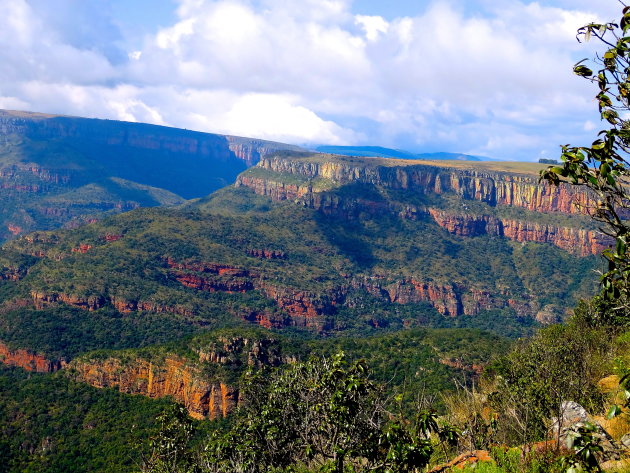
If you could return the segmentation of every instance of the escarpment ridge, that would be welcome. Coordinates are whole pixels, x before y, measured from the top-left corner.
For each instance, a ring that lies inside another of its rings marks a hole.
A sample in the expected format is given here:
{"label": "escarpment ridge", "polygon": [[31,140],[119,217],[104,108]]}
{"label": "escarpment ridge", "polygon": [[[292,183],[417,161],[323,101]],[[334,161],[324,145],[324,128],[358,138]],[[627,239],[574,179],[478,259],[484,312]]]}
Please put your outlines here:
{"label": "escarpment ridge", "polygon": [[[358,212],[394,212],[405,218],[417,218],[428,215],[452,234],[464,236],[495,235],[521,242],[551,243],[563,249],[583,256],[599,254],[610,245],[610,240],[584,219],[569,220],[560,218],[557,224],[548,217],[544,223],[540,221],[540,214],[562,214],[584,216],[597,205],[595,197],[581,188],[565,185],[553,186],[539,180],[538,172],[545,166],[532,163],[489,163],[425,162],[419,165],[417,161],[301,154],[296,156],[284,155],[262,159],[257,167],[243,173],[237,179],[236,186],[247,187],[276,201],[291,200],[325,213],[343,213],[349,216]],[[334,190],[357,185],[370,186],[411,196],[452,196],[458,199],[459,205],[445,208],[439,200],[429,198],[423,206],[383,199],[370,199],[348,192],[341,194]],[[526,212],[521,219],[506,215],[505,208],[515,208]],[[470,203],[477,204],[475,208],[469,208]]]}
{"label": "escarpment ridge", "polygon": [[181,204],[184,200],[204,196],[217,189],[232,183],[238,174],[261,158],[279,150],[300,150],[295,146],[257,139],[198,132],[162,126],[117,121],[0,110],[0,241],[37,230],[77,226],[94,221],[108,214],[124,212],[140,207]]}

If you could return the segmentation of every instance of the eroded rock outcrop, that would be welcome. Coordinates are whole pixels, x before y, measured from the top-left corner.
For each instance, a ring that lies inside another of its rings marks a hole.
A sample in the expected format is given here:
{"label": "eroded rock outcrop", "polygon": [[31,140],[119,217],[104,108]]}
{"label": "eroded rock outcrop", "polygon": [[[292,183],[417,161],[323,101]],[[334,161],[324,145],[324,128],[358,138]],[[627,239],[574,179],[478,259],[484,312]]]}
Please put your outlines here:
{"label": "eroded rock outcrop", "polygon": [[246,251],[248,255],[254,257],[264,259],[285,259],[286,255],[284,251],[279,250],[261,249],[250,249]]}
{"label": "eroded rock outcrop", "polygon": [[272,339],[251,339],[244,337],[222,337],[216,340],[191,347],[198,356],[196,361],[169,354],[159,356],[152,360],[130,354],[103,358],[97,357],[85,357],[75,360],[68,365],[69,376],[98,388],[113,387],[124,393],[142,395],[153,398],[160,398],[169,396],[185,405],[192,417],[199,419],[208,418],[212,419],[225,417],[241,403],[240,391],[227,380],[208,375],[204,367],[214,364],[225,365],[236,371],[249,367],[275,366],[298,361],[295,357],[281,355],[276,341]]}
{"label": "eroded rock outcrop", "polygon": [[264,140],[231,136],[227,136],[230,151],[238,158],[244,161],[249,166],[255,165],[260,159],[268,156],[282,150],[302,151],[302,148],[296,146],[281,144]]}
{"label": "eroded rock outcrop", "polygon": [[19,367],[25,370],[41,373],[51,373],[62,369],[66,363],[62,360],[49,359],[42,355],[34,352],[30,350],[20,349],[11,350],[6,344],[0,342],[0,362],[6,365]]}
{"label": "eroded rock outcrop", "polygon": [[511,219],[506,219],[485,215],[455,214],[451,212],[446,212],[438,209],[430,208],[428,212],[438,225],[455,235],[471,237],[483,235],[493,235],[505,237],[520,242],[527,242],[550,243],[569,252],[579,254],[580,256],[597,255],[610,246],[612,240],[600,232],[570,227],[557,226]]}
{"label": "eroded rock outcrop", "polygon": [[476,315],[483,310],[511,307],[518,311],[516,312],[529,311],[529,306],[518,307],[518,302],[505,297],[496,297],[488,291],[468,288],[457,284],[442,284],[426,281],[419,281],[412,278],[391,279],[384,276],[370,276],[372,277],[354,278],[351,282],[352,287],[364,289],[369,293],[389,302],[402,304],[419,303],[425,302],[434,307],[437,311],[446,316]]}
{"label": "eroded rock outcrop", "polygon": [[[595,198],[585,191],[567,185],[551,186],[532,175],[503,172],[492,172],[481,169],[460,169],[418,164],[398,166],[373,164],[351,158],[334,157],[327,160],[290,159],[285,157],[263,158],[257,166],[265,172],[247,172],[240,175],[235,185],[249,187],[257,194],[267,196],[276,201],[290,200],[328,215],[355,218],[364,213],[375,215],[386,213],[394,214],[404,219],[418,220],[428,215],[441,226],[456,235],[467,237],[482,235],[497,235],[521,242],[549,243],[582,256],[598,254],[611,245],[611,239],[595,231],[576,227],[544,224],[535,221],[501,218],[491,215],[476,215],[400,203],[386,199],[377,194],[372,198],[349,191],[343,194],[327,191],[331,188],[365,184],[378,186],[385,189],[401,190],[428,195],[455,194],[464,200],[478,200],[492,207],[501,206],[519,207],[534,212],[576,214],[583,214],[595,205]],[[317,182],[322,180],[329,180],[329,186]]]}
{"label": "eroded rock outcrop", "polygon": [[298,176],[305,181],[304,185],[283,183],[281,178],[275,179],[268,179],[242,174],[235,185],[251,187],[258,194],[267,195],[276,200],[295,199],[315,190],[309,180],[320,178],[327,179],[340,186],[356,183],[371,184],[390,189],[404,189],[426,194],[454,193],[467,200],[477,200],[493,206],[502,205],[519,207],[538,212],[557,212],[583,214],[585,208],[593,207],[595,203],[594,198],[582,190],[567,185],[553,186],[544,183],[540,183],[537,176],[514,173],[489,171],[481,169],[459,169],[419,164],[399,166],[368,164],[338,157],[328,160],[314,161],[278,157],[262,158],[258,165],[260,168],[280,174],[286,174]]}
{"label": "eroded rock outcrop", "polygon": [[139,358],[123,361],[117,358],[82,360],[75,360],[70,365],[73,377],[98,388],[113,387],[124,393],[131,394],[138,394],[153,398],[159,398],[169,396],[181,403],[187,408],[191,416],[198,419],[208,418],[213,419],[226,416],[238,405],[238,390],[220,381],[213,382],[205,378],[200,369],[180,358],[167,356],[162,363],[155,364],[150,361]]}
{"label": "eroded rock outcrop", "polygon": [[63,303],[76,308],[89,311],[97,310],[103,307],[109,303],[121,313],[128,313],[138,311],[143,311],[155,313],[168,313],[177,314],[186,317],[191,317],[195,315],[194,311],[190,308],[182,305],[176,305],[161,303],[154,301],[134,300],[120,297],[113,295],[106,296],[102,295],[84,295],[70,294],[55,292],[37,291],[33,290],[31,294],[33,305],[36,309],[42,309],[53,304]]}

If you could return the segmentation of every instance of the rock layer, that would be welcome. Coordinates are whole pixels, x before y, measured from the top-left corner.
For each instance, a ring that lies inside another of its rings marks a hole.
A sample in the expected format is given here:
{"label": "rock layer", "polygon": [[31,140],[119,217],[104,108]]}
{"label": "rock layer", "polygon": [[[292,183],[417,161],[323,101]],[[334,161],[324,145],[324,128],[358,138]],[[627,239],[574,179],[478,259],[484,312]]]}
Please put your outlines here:
{"label": "rock layer", "polygon": [[203,377],[199,369],[176,357],[168,357],[159,365],[140,358],[123,362],[115,357],[103,360],[75,361],[70,365],[75,377],[97,388],[113,387],[124,393],[142,395],[153,398],[159,398],[169,396],[185,405],[191,416],[198,419],[207,418],[213,419],[225,416],[238,405],[238,391],[222,382],[211,382]]}
{"label": "rock layer", "polygon": [[65,362],[61,360],[54,360],[48,359],[43,355],[34,352],[29,350],[20,349],[12,350],[5,344],[0,341],[0,362],[6,365],[19,367],[26,370],[41,373],[51,373],[60,370],[65,366]]}
{"label": "rock layer", "polygon": [[[279,157],[262,158],[257,167],[280,174],[294,175],[307,180],[321,178],[329,180],[340,186],[357,183],[377,185],[389,189],[408,190],[425,194],[432,193],[437,194],[454,193],[467,200],[477,200],[493,206],[500,205],[519,207],[538,212],[557,212],[582,214],[584,209],[595,206],[595,200],[589,195],[568,185],[552,186],[540,181],[537,176],[472,169],[459,169],[418,164],[403,166],[382,166],[346,163],[341,159],[319,162],[290,159]],[[238,177],[237,185],[250,187],[260,194],[268,195],[276,200],[293,199],[313,192],[313,184],[284,184],[281,180],[275,181],[252,177],[245,174]]]}
{"label": "rock layer", "polygon": [[[530,175],[467,169],[445,168],[427,165],[383,166],[344,163],[342,158],[332,159],[328,162],[315,162],[277,157],[261,159],[258,167],[272,174],[262,177],[254,173],[245,173],[239,176],[236,185],[248,187],[258,194],[267,196],[276,201],[292,200],[326,214],[351,218],[365,212],[376,215],[385,212],[393,213],[404,219],[419,219],[429,215],[440,225],[451,233],[461,236],[496,235],[522,242],[550,243],[581,256],[599,254],[611,244],[611,240],[599,232],[578,228],[544,224],[514,219],[501,218],[491,215],[475,215],[398,203],[376,198],[357,197],[353,195],[341,197],[338,193],[326,191],[327,187],[316,185],[316,179],[326,179],[339,187],[358,183],[374,185],[387,189],[401,190],[428,195],[456,194],[463,199],[480,201],[493,207],[500,206],[519,207],[533,212],[574,214],[578,215],[595,206],[595,198],[583,190],[566,185],[551,186]],[[296,176],[303,182],[296,183],[282,176]]]}
{"label": "rock layer", "polygon": [[576,253],[582,256],[597,255],[610,246],[612,240],[599,232],[582,229],[542,224],[534,222],[528,222],[511,219],[502,219],[486,215],[459,215],[431,208],[429,212],[437,224],[453,234],[468,237],[484,235],[493,235],[505,237],[520,242],[529,242],[550,243],[572,253]]}

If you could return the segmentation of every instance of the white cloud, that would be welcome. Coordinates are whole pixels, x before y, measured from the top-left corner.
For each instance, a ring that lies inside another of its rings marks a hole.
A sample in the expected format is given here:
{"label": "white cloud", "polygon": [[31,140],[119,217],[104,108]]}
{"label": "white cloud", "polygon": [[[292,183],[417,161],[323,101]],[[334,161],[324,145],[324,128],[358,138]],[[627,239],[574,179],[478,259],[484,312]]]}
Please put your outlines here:
{"label": "white cloud", "polygon": [[381,33],[386,33],[389,27],[389,24],[383,17],[379,16],[355,15],[355,24],[360,25],[365,32],[366,38],[370,41],[376,41]]}
{"label": "white cloud", "polygon": [[614,7],[596,7],[588,0],[537,2],[513,0],[475,0],[464,6],[448,0],[435,0],[420,16],[393,18],[353,11],[351,0],[180,0],[174,23],[146,37],[142,46],[126,50],[114,20],[88,2],[35,0],[0,0],[0,107],[13,108],[141,121],[301,143],[378,144],[421,149],[485,153],[501,157],[530,158],[557,153],[557,143],[589,141],[598,119],[587,84],[570,73],[573,62],[591,54],[593,45],[581,46],[575,40],[575,29],[595,16],[608,20]]}

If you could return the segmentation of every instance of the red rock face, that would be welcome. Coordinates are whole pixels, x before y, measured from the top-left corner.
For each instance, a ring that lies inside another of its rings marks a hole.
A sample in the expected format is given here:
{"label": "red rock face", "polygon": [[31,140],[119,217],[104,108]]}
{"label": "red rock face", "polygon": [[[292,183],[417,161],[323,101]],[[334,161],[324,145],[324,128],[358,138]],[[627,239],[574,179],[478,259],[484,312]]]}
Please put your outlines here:
{"label": "red rock face", "polygon": [[478,364],[466,364],[461,361],[462,360],[449,358],[444,358],[439,360],[440,363],[453,368],[466,371],[472,372],[477,375],[481,375],[486,365]]}
{"label": "red rock face", "polygon": [[107,242],[112,242],[120,240],[123,236],[124,235],[117,234],[113,234],[107,233],[101,238]]}
{"label": "red rock face", "polygon": [[239,394],[237,390],[223,383],[208,382],[197,368],[188,364],[185,360],[175,357],[168,357],[160,365],[141,359],[123,363],[120,359],[112,358],[103,360],[77,361],[72,362],[69,367],[76,378],[98,388],[113,387],[124,393],[141,395],[153,398],[171,396],[186,407],[192,417],[199,419],[209,418],[213,419],[225,417],[239,404]]}
{"label": "red rock face", "polygon": [[24,276],[26,272],[19,268],[13,267],[8,267],[4,268],[0,268],[0,280],[4,280],[17,281],[21,280]]}
{"label": "red rock face", "polygon": [[86,244],[80,244],[79,247],[75,248],[71,248],[73,249],[71,251],[74,253],[79,253],[84,254],[88,252],[89,250],[93,248],[92,245]]}
{"label": "red rock face", "polygon": [[15,236],[23,232],[24,231],[20,226],[12,224],[8,224],[7,227],[8,231],[13,235]]}
{"label": "red rock face", "polygon": [[61,302],[71,306],[90,311],[97,310],[105,305],[106,301],[102,296],[80,296],[71,294],[47,293],[36,291],[32,291],[31,294],[35,308],[41,309],[49,305]]}
{"label": "red rock face", "polygon": [[[537,177],[523,174],[514,174],[471,169],[467,170],[441,168],[419,164],[411,166],[397,167],[363,166],[334,161],[319,163],[299,161],[274,157],[261,159],[258,166],[281,174],[292,174],[308,179],[320,177],[331,180],[339,185],[354,183],[373,184],[392,189],[407,189],[428,194],[456,193],[466,200],[478,200],[494,206],[501,205],[520,207],[539,212],[557,212],[583,214],[585,208],[592,208],[596,203],[593,196],[568,185],[552,186],[545,183],[539,183]],[[276,200],[295,199],[309,193],[315,193],[309,184],[299,185],[283,183],[280,175],[276,181],[252,177],[245,174],[237,179],[236,185],[251,187],[257,194],[267,195]]]}
{"label": "red rock face", "polygon": [[451,233],[460,236],[499,235],[520,242],[529,242],[550,243],[569,252],[582,256],[597,255],[612,244],[612,239],[598,232],[570,227],[562,227],[508,219],[499,219],[485,215],[478,216],[472,215],[457,215],[436,209],[429,209],[429,213],[437,223]]}
{"label": "red rock face", "polygon": [[248,280],[232,280],[222,281],[212,280],[195,275],[182,273],[174,273],[178,282],[187,287],[203,291],[210,292],[243,293],[255,288],[252,282]]}
{"label": "red rock face", "polygon": [[524,208],[534,212],[557,212],[571,214],[584,214],[596,205],[596,198],[582,189],[566,185],[554,186],[539,182],[535,176],[472,170],[458,170],[420,165],[401,167],[364,167],[338,162],[312,163],[276,158],[264,158],[258,167],[279,173],[277,179],[253,177],[246,174],[239,176],[236,185],[249,187],[257,194],[269,196],[273,200],[298,200],[304,205],[327,214],[352,218],[363,212],[374,214],[385,212],[396,213],[402,218],[417,219],[428,212],[438,224],[454,234],[462,236],[473,236],[485,234],[498,235],[522,242],[530,241],[549,243],[582,256],[598,254],[610,245],[610,240],[592,231],[495,218],[487,215],[483,216],[460,215],[435,209],[422,209],[411,206],[398,207],[392,203],[371,201],[359,198],[341,198],[337,195],[314,190],[308,180],[303,184],[284,183],[281,174],[291,174],[310,179],[322,177],[341,185],[355,182],[373,184],[392,189],[406,189],[427,194],[442,194],[455,193],[465,200],[477,200],[493,206],[511,206]]}
{"label": "red rock face", "polygon": [[[249,322],[251,322],[268,329],[276,328],[277,329],[282,328],[288,325],[291,325],[290,321],[281,316],[277,316],[270,314],[266,312],[257,311],[253,311],[248,314],[241,318],[243,318]],[[238,316],[240,314],[234,314]]]}
{"label": "red rock face", "polygon": [[[483,310],[499,308],[511,307],[509,300],[494,296],[489,292],[476,289],[472,289],[456,284],[442,284],[431,282],[418,281],[412,278],[394,279],[389,279],[383,276],[371,276],[373,277],[356,278],[350,282],[352,287],[364,289],[371,294],[392,303],[404,304],[425,302],[434,307],[437,311],[446,316],[477,315]],[[528,314],[531,309],[524,303],[516,312]]]}
{"label": "red rock face", "polygon": [[596,255],[601,254],[603,250],[610,247],[613,240],[598,232],[580,229],[564,227],[558,227],[511,220],[502,220],[503,235],[513,240],[521,242],[532,241],[544,243],[551,243],[569,252],[578,254],[581,256]]}
{"label": "red rock face", "polygon": [[0,342],[0,361],[6,365],[19,367],[26,370],[41,373],[51,373],[61,369],[65,366],[65,362],[57,360],[51,360],[47,359],[42,355],[33,352],[29,350],[20,349],[14,350],[10,350],[6,344]]}
{"label": "red rock face", "polygon": [[[335,297],[321,297],[316,294],[287,287],[280,287],[262,279],[260,275],[254,272],[226,265],[204,262],[192,262],[180,263],[168,258],[167,265],[175,270],[171,273],[183,285],[200,291],[233,293],[259,290],[267,297],[275,301],[279,307],[290,315],[289,324],[292,325],[321,328],[322,324],[321,316],[331,312],[331,308],[336,302]],[[256,313],[252,319],[264,326],[276,326],[280,322],[266,314]],[[198,274],[192,274],[184,271],[194,271]],[[211,276],[219,276],[220,280]]]}
{"label": "red rock face", "polygon": [[48,293],[36,291],[31,292],[33,304],[36,309],[42,309],[52,304],[64,303],[73,307],[89,311],[93,311],[104,307],[107,303],[111,303],[120,313],[127,313],[137,311],[145,311],[155,313],[171,313],[180,315],[186,317],[191,317],[195,315],[192,310],[184,306],[160,304],[152,301],[133,301],[118,298],[114,296],[105,297],[100,295],[88,296],[80,296],[71,294],[57,293]]}
{"label": "red rock face", "polygon": [[204,371],[204,365],[213,364],[231,365],[237,360],[239,364],[245,363],[249,366],[277,366],[298,361],[295,356],[281,356],[273,339],[262,339],[254,340],[241,337],[225,337],[211,343],[207,346],[194,348],[199,360],[187,360],[175,355],[169,355],[154,362],[143,358],[123,359],[112,357],[75,360],[68,365],[67,371],[70,376],[98,388],[113,387],[124,393],[141,395],[153,398],[170,396],[185,405],[191,416],[199,419],[208,418],[213,419],[225,417],[238,406],[241,399],[238,391],[225,382],[217,381],[210,381]]}

